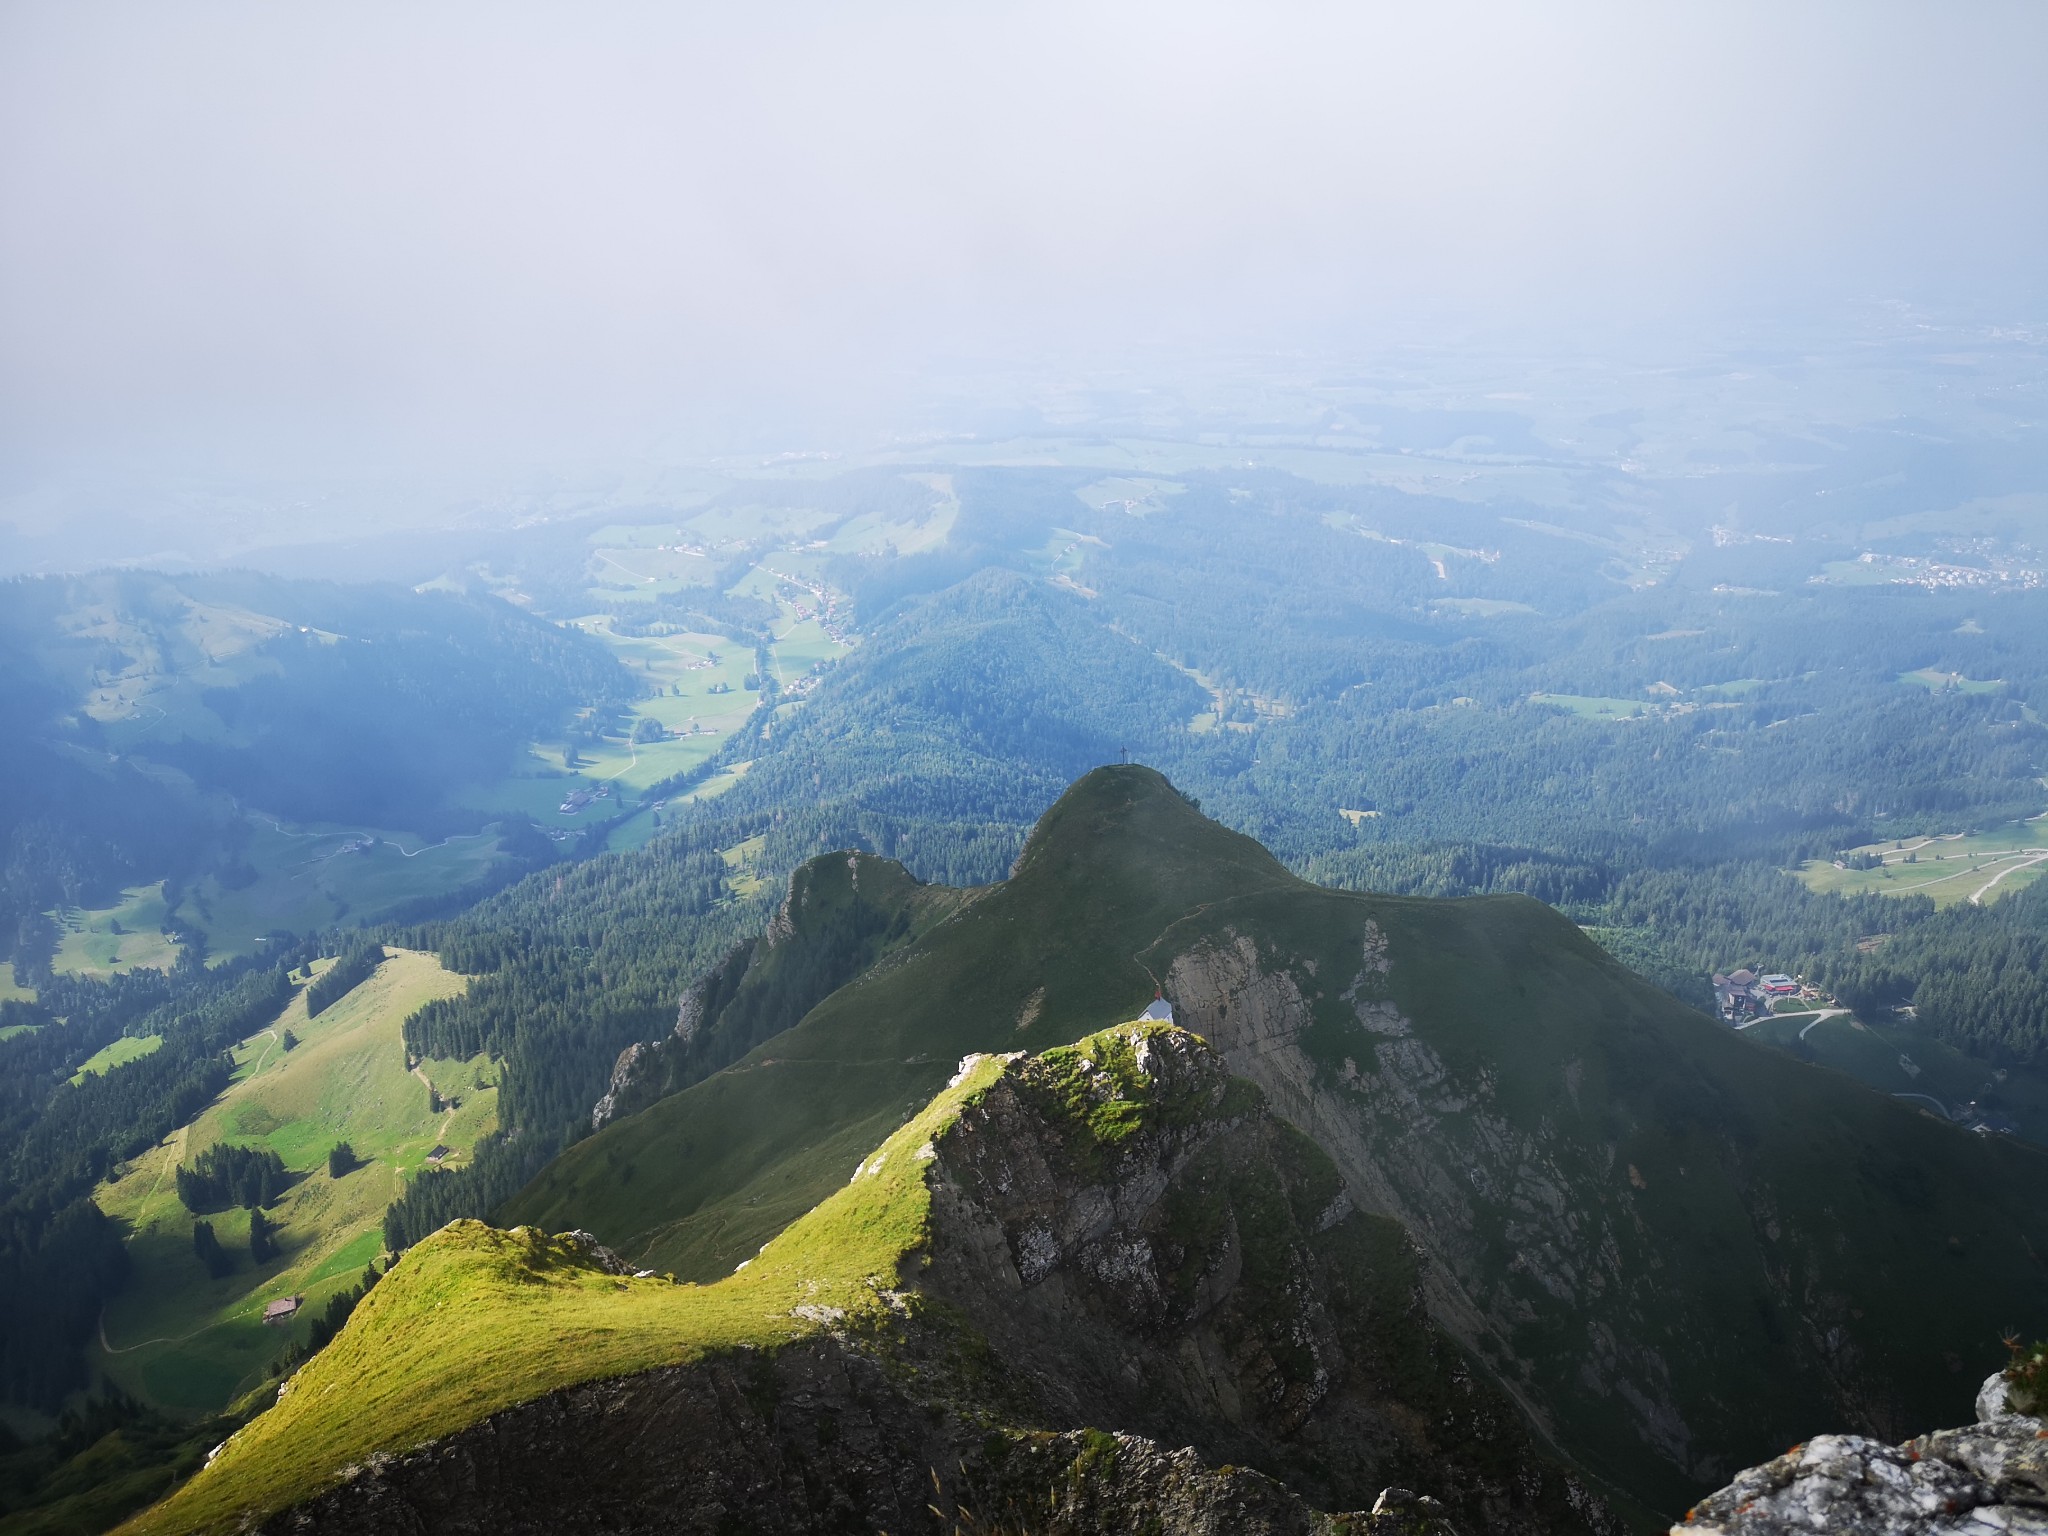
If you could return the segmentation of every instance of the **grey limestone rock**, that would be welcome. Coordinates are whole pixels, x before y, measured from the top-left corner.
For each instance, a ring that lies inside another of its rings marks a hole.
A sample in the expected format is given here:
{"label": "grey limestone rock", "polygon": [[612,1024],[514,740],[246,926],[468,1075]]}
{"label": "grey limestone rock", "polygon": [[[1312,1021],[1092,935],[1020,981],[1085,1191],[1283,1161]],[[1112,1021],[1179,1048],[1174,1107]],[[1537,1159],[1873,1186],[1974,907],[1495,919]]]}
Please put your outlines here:
{"label": "grey limestone rock", "polygon": [[1752,1468],[1701,1503],[1673,1531],[1680,1536],[1806,1536],[1810,1533],[1852,1536],[2048,1536],[2048,1426],[2039,1418],[2007,1411],[2004,1379],[1993,1375],[1978,1395],[1979,1424],[1925,1435],[1897,1446],[1854,1435],[1823,1435],[1762,1466]]}

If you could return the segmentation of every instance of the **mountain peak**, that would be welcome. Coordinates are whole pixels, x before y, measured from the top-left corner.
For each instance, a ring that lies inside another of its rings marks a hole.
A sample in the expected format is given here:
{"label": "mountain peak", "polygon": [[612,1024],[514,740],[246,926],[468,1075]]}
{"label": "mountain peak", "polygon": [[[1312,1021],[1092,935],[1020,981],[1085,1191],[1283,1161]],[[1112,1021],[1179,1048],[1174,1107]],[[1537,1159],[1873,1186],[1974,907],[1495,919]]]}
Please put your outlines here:
{"label": "mountain peak", "polygon": [[1279,887],[1300,884],[1259,842],[1215,823],[1159,771],[1137,763],[1097,767],[1074,782],[1037,822],[1018,861],[1013,879],[1028,886],[1042,880],[1110,879],[1119,883],[1141,879],[1152,902],[1184,895],[1189,906],[1249,887]]}

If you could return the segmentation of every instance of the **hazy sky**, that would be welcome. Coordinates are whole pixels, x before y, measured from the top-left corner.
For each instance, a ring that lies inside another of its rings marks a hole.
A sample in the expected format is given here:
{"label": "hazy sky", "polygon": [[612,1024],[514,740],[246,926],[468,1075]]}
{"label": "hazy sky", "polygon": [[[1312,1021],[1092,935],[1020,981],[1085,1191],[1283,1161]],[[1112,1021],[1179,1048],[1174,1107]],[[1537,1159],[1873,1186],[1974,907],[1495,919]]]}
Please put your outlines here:
{"label": "hazy sky", "polygon": [[180,449],[197,456],[530,452],[631,440],[693,416],[862,399],[938,357],[1058,363],[1140,342],[1292,345],[1442,318],[1574,327],[1604,313],[1645,324],[1722,308],[1807,307],[1843,297],[1933,293],[2032,312],[2048,227],[2048,5],[1971,3],[1257,4],[606,5],[33,3],[0,3],[0,472],[15,485],[65,466]]}

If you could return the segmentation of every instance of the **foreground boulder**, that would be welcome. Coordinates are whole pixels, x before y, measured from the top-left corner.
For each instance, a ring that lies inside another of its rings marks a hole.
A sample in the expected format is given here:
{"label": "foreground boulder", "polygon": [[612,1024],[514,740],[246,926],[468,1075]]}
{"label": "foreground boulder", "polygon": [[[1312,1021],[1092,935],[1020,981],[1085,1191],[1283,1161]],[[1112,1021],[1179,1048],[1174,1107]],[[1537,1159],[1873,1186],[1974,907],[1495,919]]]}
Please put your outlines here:
{"label": "foreground boulder", "polygon": [[1934,1433],[1894,1446],[1858,1435],[1823,1435],[1762,1466],[1750,1469],[1697,1506],[1674,1531],[1682,1536],[1808,1536],[1926,1536],[2000,1532],[2015,1536],[2048,1536],[2048,1426],[2041,1417],[2009,1411],[2005,1378],[2000,1374],[1989,1379],[1978,1399],[1979,1423]]}

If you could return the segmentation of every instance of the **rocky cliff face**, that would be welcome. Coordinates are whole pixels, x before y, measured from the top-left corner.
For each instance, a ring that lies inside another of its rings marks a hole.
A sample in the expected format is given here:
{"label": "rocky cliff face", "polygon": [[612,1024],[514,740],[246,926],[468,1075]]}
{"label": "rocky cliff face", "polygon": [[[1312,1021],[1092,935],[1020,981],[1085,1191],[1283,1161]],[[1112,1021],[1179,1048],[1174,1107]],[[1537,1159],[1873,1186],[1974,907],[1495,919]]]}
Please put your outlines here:
{"label": "rocky cliff face", "polygon": [[2048,1536],[2048,1424],[2038,1417],[2009,1410],[2005,1377],[1990,1377],[1978,1397],[1979,1422],[1972,1426],[1925,1435],[1896,1446],[1854,1435],[1821,1435],[1767,1464],[1747,1471],[1694,1508],[1673,1536],[1798,1536],[1821,1531],[1837,1536],[1992,1536]]}
{"label": "rocky cliff face", "polygon": [[[1170,934],[1148,954],[1185,1024],[1214,1042],[1232,1070],[1265,1089],[1276,1111],[1328,1152],[1360,1207],[1396,1219],[1429,1258],[1421,1279],[1434,1316],[1491,1368],[1541,1426],[1556,1428],[1565,1409],[1588,1464],[1676,1506],[1735,1471],[1729,1448],[1790,1440],[1816,1423],[1846,1423],[1886,1439],[1904,1433],[1895,1389],[1913,1342],[1923,1399],[1940,1352],[1868,1310],[1899,1305],[1901,1281],[1842,1259],[1888,1229],[1889,1252],[1928,1253],[1943,1215],[1922,1160],[1830,1103],[1824,1123],[1790,1083],[1780,1103],[1743,1101],[1745,1062],[1713,1059],[1741,1046],[1700,1025],[1698,1040],[1628,1028],[1615,998],[1588,987],[1582,1032],[1531,1022],[1517,1037],[1517,1003],[1545,985],[1549,956],[1503,943],[1454,962],[1399,930],[1401,904],[1375,902],[1390,924],[1359,911],[1343,940],[1270,921],[1249,901],[1242,918],[1209,919],[1189,940]],[[1852,1147],[1823,1186],[1815,1184],[1810,1147]],[[1875,1104],[1869,1110],[1916,1137],[1924,1128]],[[2012,1233],[1982,1226],[1981,1242],[2015,1248]],[[1675,1065],[1697,1050],[1702,1068],[1690,1082]],[[1494,1000],[1490,1011],[1465,1002],[1481,985]],[[1656,1482],[1659,1464],[1684,1475]]]}
{"label": "rocky cliff face", "polygon": [[1267,1112],[1261,1094],[1226,1072],[1216,1052],[1192,1034],[1173,1029],[1113,1031],[1081,1046],[1019,1059],[935,1148],[931,1258],[919,1289],[957,1309],[998,1360],[1013,1412],[1040,1424],[1109,1424],[1270,1471],[1323,1507],[1364,1507],[1388,1484],[1426,1490],[1475,1531],[1616,1530],[1600,1500],[1536,1449],[1510,1403],[1476,1378],[1427,1317],[1415,1251],[1394,1223],[1355,1211],[1335,1167],[1305,1138]]}
{"label": "rocky cliff face", "polygon": [[[915,1154],[931,1197],[927,1244],[876,1328],[823,1314],[810,1338],[553,1392],[403,1454],[375,1457],[259,1529],[329,1536],[395,1532],[1041,1532],[1075,1536],[1449,1536],[1620,1533],[1602,1501],[1537,1448],[1510,1403],[1475,1377],[1426,1316],[1414,1251],[1393,1223],[1355,1211],[1333,1166],[1197,1038],[1168,1026],[1129,1026],[1038,1057],[1011,1057],[995,1082]],[[609,1273],[620,1261],[583,1239],[586,1262]]]}

